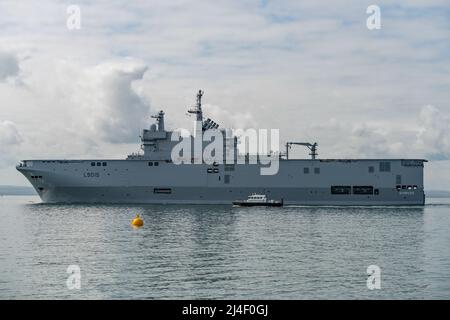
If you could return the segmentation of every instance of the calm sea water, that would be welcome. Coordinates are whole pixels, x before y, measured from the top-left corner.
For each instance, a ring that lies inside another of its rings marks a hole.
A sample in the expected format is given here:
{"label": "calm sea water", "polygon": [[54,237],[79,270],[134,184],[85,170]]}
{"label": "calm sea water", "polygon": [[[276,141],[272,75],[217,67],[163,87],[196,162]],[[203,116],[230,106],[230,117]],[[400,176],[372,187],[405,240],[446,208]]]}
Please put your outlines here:
{"label": "calm sea water", "polygon": [[[182,299],[220,298],[229,299],[350,299],[357,298],[380,299],[433,299],[450,298],[450,199],[429,199],[426,207],[295,207],[273,208],[237,208],[228,206],[98,205],[40,205],[38,197],[0,197],[0,298],[63,299]],[[369,290],[366,285],[368,265],[378,265],[381,269],[381,290]],[[67,289],[68,265],[79,265],[81,272],[81,289]],[[137,213],[142,215],[146,225],[140,229],[133,229],[129,224]]]}

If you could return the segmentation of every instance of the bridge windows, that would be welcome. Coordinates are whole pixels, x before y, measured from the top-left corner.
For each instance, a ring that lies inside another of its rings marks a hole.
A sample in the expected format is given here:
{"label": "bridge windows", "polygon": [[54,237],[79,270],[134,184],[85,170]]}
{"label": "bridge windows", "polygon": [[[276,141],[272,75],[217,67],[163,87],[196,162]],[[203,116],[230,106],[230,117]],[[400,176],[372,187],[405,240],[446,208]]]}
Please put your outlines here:
{"label": "bridge windows", "polygon": [[148,162],[148,166],[159,166],[159,162]]}
{"label": "bridge windows", "polygon": [[320,168],[314,168],[314,174],[320,174]]}
{"label": "bridge windows", "polygon": [[95,166],[95,162],[91,162],[91,166]]}
{"label": "bridge windows", "polygon": [[306,167],[303,169],[303,173],[305,174],[309,174],[309,169],[310,168]]}
{"label": "bridge windows", "polygon": [[97,166],[101,166],[101,162],[97,162],[96,166],[97,164]]}
{"label": "bridge windows", "polygon": [[102,165],[103,166],[107,166],[107,162],[103,162]]}
{"label": "bridge windows", "polygon": [[368,172],[370,173],[374,173],[374,167],[373,166],[369,166],[368,168]]}

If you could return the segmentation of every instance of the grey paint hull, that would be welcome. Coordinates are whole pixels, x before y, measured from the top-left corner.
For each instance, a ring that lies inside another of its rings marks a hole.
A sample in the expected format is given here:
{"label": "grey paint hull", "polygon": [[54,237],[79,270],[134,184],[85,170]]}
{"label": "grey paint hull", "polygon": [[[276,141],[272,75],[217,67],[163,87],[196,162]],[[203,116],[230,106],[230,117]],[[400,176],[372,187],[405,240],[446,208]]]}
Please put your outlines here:
{"label": "grey paint hull", "polygon": [[[424,205],[423,169],[425,160],[421,159],[317,159],[317,143],[293,142],[286,143],[286,153],[268,152],[269,148],[261,148],[265,139],[258,139],[255,131],[239,138],[226,129],[218,130],[219,125],[209,118],[204,121],[201,100],[204,93],[200,90],[197,95],[197,104],[187,111],[195,115],[194,134],[180,140],[179,132],[165,130],[163,110],[154,116],[157,123],[141,131],[141,147],[143,153],[131,154],[124,160],[93,159],[89,160],[24,160],[17,168],[32,184],[44,202],[55,203],[69,202],[98,203],[147,203],[202,204],[230,204],[234,201],[245,199],[252,193],[266,194],[268,199],[278,200],[283,199],[285,204],[314,205]],[[290,159],[288,155],[290,145],[307,146],[310,150],[311,160]],[[246,145],[257,147],[259,152],[244,150],[240,155],[238,148],[238,139]],[[181,164],[180,160],[197,163]],[[209,144],[214,135],[214,143]],[[212,159],[212,149],[215,155]]]}
{"label": "grey paint hull", "polygon": [[394,189],[381,189],[379,195],[330,195],[329,189],[321,188],[236,188],[232,189],[218,188],[194,188],[190,187],[172,188],[171,194],[154,194],[154,187],[61,187],[52,189],[48,189],[40,194],[43,201],[47,203],[131,203],[154,204],[230,204],[237,199],[245,199],[250,193],[265,193],[272,199],[283,199],[286,205],[411,205],[424,205],[424,193],[418,190],[407,195],[401,195]]}
{"label": "grey paint hull", "polygon": [[[106,166],[92,167],[93,160],[61,161],[34,161],[27,166],[18,168],[36,189],[43,202],[50,203],[115,203],[182,204],[227,204],[231,205],[233,201],[246,199],[251,193],[264,193],[269,199],[282,200],[288,205],[423,205],[425,200],[423,188],[423,166],[408,166],[401,160],[387,160],[391,163],[389,172],[380,172],[377,168],[381,160],[281,160],[279,172],[274,176],[260,176],[260,165],[237,164],[231,169],[221,165],[212,168],[208,164],[192,165],[177,165],[163,161],[157,166],[148,166],[149,161],[135,160],[106,160]],[[373,194],[335,194],[330,190],[334,186],[373,186]],[[399,181],[405,189],[398,188]]]}

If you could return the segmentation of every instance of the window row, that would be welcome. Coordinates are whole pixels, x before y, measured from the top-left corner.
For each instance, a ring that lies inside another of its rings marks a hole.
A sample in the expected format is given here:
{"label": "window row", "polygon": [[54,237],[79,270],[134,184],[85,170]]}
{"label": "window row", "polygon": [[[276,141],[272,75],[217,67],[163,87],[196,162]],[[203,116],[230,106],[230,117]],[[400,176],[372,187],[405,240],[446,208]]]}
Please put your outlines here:
{"label": "window row", "polygon": [[91,166],[107,166],[107,162],[91,162]]}
{"label": "window row", "polygon": [[400,190],[417,190],[418,188],[418,186],[416,185],[396,185],[396,189],[399,191]]}
{"label": "window row", "polygon": [[[309,169],[311,168],[306,167],[304,168],[303,169],[303,173],[305,174],[309,174],[310,170]],[[320,174],[320,168],[314,168],[314,174]]]}
{"label": "window row", "polygon": [[170,188],[154,188],[153,192],[156,194],[170,194],[172,193],[172,189]]}
{"label": "window row", "polygon": [[159,166],[159,162],[148,162],[148,166]]}
{"label": "window row", "polygon": [[374,195],[372,194],[378,195],[379,193],[379,189],[374,189],[373,186],[331,186],[331,194],[350,195],[348,194],[361,195]]}

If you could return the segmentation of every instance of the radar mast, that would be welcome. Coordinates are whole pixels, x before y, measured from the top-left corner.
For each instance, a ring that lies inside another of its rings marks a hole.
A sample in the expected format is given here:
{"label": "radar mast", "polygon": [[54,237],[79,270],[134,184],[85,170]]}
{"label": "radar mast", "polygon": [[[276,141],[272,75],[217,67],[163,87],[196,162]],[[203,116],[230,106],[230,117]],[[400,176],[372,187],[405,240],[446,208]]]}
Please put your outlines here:
{"label": "radar mast", "polygon": [[202,111],[201,103],[201,99],[204,93],[202,90],[199,90],[197,96],[197,104],[193,107],[188,110],[188,113],[195,114],[196,114],[196,119],[194,125],[194,137],[202,137],[203,114]]}
{"label": "radar mast", "polygon": [[197,94],[197,101],[196,105],[188,110],[189,113],[196,114],[196,121],[203,121],[203,115],[201,105],[201,100],[204,93],[204,91],[200,90],[199,90]]}

